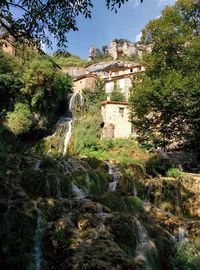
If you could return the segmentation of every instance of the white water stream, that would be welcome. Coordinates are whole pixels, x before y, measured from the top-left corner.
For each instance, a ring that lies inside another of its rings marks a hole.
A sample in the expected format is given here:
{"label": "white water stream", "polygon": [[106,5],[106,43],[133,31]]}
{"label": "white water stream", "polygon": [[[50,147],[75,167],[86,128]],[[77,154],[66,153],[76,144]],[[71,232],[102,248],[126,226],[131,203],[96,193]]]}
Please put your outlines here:
{"label": "white water stream", "polygon": [[180,225],[178,233],[178,241],[181,242],[185,240],[185,230],[182,225],[181,227]]}
{"label": "white water stream", "polygon": [[73,193],[77,196],[75,197],[81,199],[81,198],[85,198],[86,196],[85,192],[81,190],[78,186],[73,183],[72,184],[72,189]]}
{"label": "white water stream", "polygon": [[120,175],[121,177],[119,169],[116,165],[112,165],[112,164],[106,161],[105,160],[105,164],[108,165],[108,172],[110,176],[111,174],[112,178],[113,181],[109,183],[108,190],[110,192],[116,192],[117,185],[120,179]]}
{"label": "white water stream", "polygon": [[68,130],[65,137],[64,144],[63,156],[65,156],[67,154],[67,150],[68,144],[70,140],[72,133],[72,121],[74,120],[70,119],[69,118],[68,125]]}

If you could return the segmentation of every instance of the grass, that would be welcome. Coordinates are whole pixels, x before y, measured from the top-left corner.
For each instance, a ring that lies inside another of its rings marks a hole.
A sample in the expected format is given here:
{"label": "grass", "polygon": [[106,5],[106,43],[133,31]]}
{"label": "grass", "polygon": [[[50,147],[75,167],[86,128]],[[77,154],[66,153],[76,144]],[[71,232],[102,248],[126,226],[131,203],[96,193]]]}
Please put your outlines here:
{"label": "grass", "polygon": [[85,148],[81,150],[80,154],[91,158],[96,158],[102,160],[115,160],[120,162],[121,163],[138,164],[142,164],[147,160],[149,156],[148,152],[139,145],[134,139],[130,138],[131,139],[115,139],[103,140],[99,141],[99,146],[95,149],[89,148]]}

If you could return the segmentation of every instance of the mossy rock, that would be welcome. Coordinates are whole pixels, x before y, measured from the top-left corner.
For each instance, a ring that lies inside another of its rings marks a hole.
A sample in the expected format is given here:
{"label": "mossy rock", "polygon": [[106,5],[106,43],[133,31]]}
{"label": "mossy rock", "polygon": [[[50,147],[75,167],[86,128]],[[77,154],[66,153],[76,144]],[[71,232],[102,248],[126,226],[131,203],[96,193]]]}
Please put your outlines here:
{"label": "mossy rock", "polygon": [[105,192],[102,197],[102,199],[101,199],[103,204],[104,204],[113,211],[124,212],[128,211],[127,210],[126,205],[123,199],[119,194],[112,192]]}
{"label": "mossy rock", "polygon": [[124,196],[124,201],[127,207],[127,211],[131,213],[142,213],[144,212],[143,203],[141,199],[139,197],[135,196],[126,196],[125,198]]}
{"label": "mossy rock", "polygon": [[135,254],[137,244],[137,240],[138,236],[137,237],[137,232],[134,227],[131,219],[130,216],[122,215],[121,214],[116,216],[112,219],[112,220],[110,225],[112,230],[112,232],[114,235],[114,239],[116,242],[120,247],[129,257],[133,257]]}

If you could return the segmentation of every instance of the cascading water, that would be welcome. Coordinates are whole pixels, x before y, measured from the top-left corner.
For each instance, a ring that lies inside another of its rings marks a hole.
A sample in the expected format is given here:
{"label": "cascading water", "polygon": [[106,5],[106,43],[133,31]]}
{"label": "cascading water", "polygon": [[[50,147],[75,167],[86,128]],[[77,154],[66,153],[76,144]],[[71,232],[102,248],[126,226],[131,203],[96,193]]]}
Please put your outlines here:
{"label": "cascading water", "polygon": [[150,186],[148,186],[147,192],[145,200],[145,202],[149,202],[150,200],[151,193],[152,193],[153,188],[150,184]]}
{"label": "cascading water", "polygon": [[64,144],[63,156],[65,156],[67,152],[67,147],[71,137],[72,133],[72,121],[74,120],[70,119],[69,118],[68,125],[68,130],[65,137]]}
{"label": "cascading water", "polygon": [[57,176],[56,179],[56,185],[57,197],[58,199],[62,199],[62,195],[61,186],[60,180]]}
{"label": "cascading water", "polygon": [[115,165],[110,164],[109,162],[105,161],[105,162],[108,166],[108,171],[109,175],[113,176],[112,177],[112,181],[113,180],[110,184],[109,182],[108,191],[111,192],[116,192],[117,185],[120,179],[120,173],[119,168]]}
{"label": "cascading water", "polygon": [[34,247],[35,263],[35,270],[39,270],[41,269],[42,255],[42,250],[41,246],[42,238],[42,226],[41,228],[42,223],[40,214],[38,209],[37,204],[38,203],[34,202],[34,207],[36,211],[37,215],[37,224],[35,234],[35,242]]}
{"label": "cascading water", "polygon": [[39,170],[40,169],[41,161],[42,160],[37,160],[35,163],[35,168],[34,166],[35,170]]}
{"label": "cascading water", "polygon": [[139,241],[139,247],[137,248],[142,248],[147,244],[149,240],[146,230],[139,220],[136,218],[134,218],[134,221],[136,225],[138,233]]}
{"label": "cascading water", "polygon": [[102,206],[100,203],[97,203],[97,214],[99,217],[101,221],[101,225],[104,221],[104,214]]}
{"label": "cascading water", "polygon": [[109,192],[116,192],[117,185],[120,178],[121,177],[113,175],[113,182],[110,183],[108,189]]}
{"label": "cascading water", "polygon": [[137,188],[136,187],[134,177],[132,181],[134,182],[132,182],[133,184],[133,192],[134,196],[137,196]]}
{"label": "cascading water", "polygon": [[179,242],[181,242],[185,240],[185,228],[184,230],[183,226],[180,226],[178,232],[178,238]]}
{"label": "cascading water", "polygon": [[78,98],[79,98],[80,102],[80,108],[83,109],[84,107],[84,99],[81,93],[77,92],[78,93],[75,93],[71,96],[69,104],[69,109],[71,112],[76,109],[76,106]]}
{"label": "cascading water", "polygon": [[81,199],[81,198],[85,198],[86,196],[85,192],[81,190],[78,186],[73,183],[72,184],[72,189],[73,193],[77,196],[75,197]]}

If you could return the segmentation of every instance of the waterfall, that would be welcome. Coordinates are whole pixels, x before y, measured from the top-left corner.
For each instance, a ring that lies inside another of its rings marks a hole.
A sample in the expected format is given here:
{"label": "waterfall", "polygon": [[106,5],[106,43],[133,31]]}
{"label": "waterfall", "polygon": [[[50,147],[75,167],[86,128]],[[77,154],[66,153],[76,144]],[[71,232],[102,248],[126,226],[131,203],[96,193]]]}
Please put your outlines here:
{"label": "waterfall", "polygon": [[179,190],[178,192],[178,187],[177,186],[173,187],[175,188],[175,210],[178,217],[182,216],[181,215],[180,199]]}
{"label": "waterfall", "polygon": [[90,185],[90,177],[88,173],[89,172],[86,172],[86,176],[85,180],[88,187],[89,189]]}
{"label": "waterfall", "polygon": [[133,192],[134,196],[137,196],[137,188],[136,187],[134,177],[133,180]]}
{"label": "waterfall", "polygon": [[56,185],[57,197],[58,199],[62,199],[61,185],[60,180],[57,176],[56,178]]}
{"label": "waterfall", "polygon": [[113,173],[113,165],[106,161],[103,162],[108,166],[108,171],[109,175],[112,175]]}
{"label": "waterfall", "polygon": [[83,198],[87,197],[85,196],[87,195],[83,192],[85,191],[83,191],[77,186],[73,183],[72,184],[72,189],[73,193],[77,196],[75,197],[80,199]]}
{"label": "waterfall", "polygon": [[179,242],[181,242],[185,240],[185,228],[184,230],[183,226],[180,226],[178,232],[178,238]]}
{"label": "waterfall", "polygon": [[36,169],[34,170],[39,170],[40,169],[41,161],[42,160],[37,160],[34,167]]}
{"label": "waterfall", "polygon": [[101,222],[101,225],[104,221],[104,214],[102,206],[100,203],[97,203],[96,207],[97,205],[97,214],[100,218]]}
{"label": "waterfall", "polygon": [[149,202],[150,201],[150,197],[152,192],[152,188],[153,189],[151,185],[149,186],[148,187],[146,195],[145,202]]}
{"label": "waterfall", "polygon": [[73,112],[71,111],[75,110],[77,102],[78,96],[80,99],[80,108],[83,109],[84,105],[84,99],[81,93],[77,92],[78,93],[75,93],[71,96],[69,104],[69,111]]}
{"label": "waterfall", "polygon": [[120,178],[119,176],[114,176],[113,174],[113,182],[109,183],[108,191],[111,192],[116,192],[117,185]]}
{"label": "waterfall", "polygon": [[115,166],[106,161],[105,160],[105,164],[108,165],[108,171],[109,175],[113,176],[112,177],[112,181],[113,180],[110,184],[109,182],[108,191],[111,192],[116,192],[117,185],[120,179],[120,173],[119,169],[115,164]]}
{"label": "waterfall", "polygon": [[135,223],[137,228],[139,240],[139,248],[142,248],[148,243],[149,239],[145,228],[137,218],[134,218]]}
{"label": "waterfall", "polygon": [[68,130],[65,137],[64,144],[63,156],[65,156],[67,152],[67,148],[69,141],[71,137],[72,131],[72,121],[74,120],[70,119],[69,118],[68,126]]}
{"label": "waterfall", "polygon": [[37,224],[35,234],[35,242],[34,247],[35,263],[35,270],[39,270],[41,269],[42,255],[41,243],[42,241],[42,230],[41,225],[42,222],[40,214],[37,206],[37,202],[34,202],[34,207],[37,213]]}

